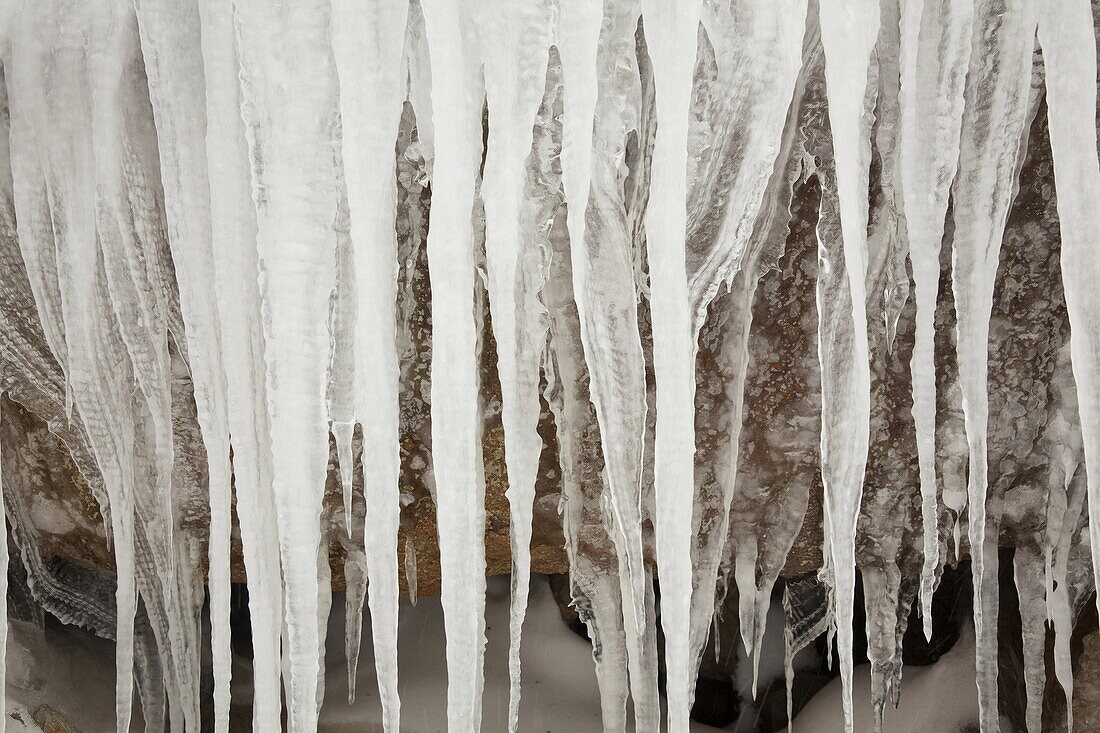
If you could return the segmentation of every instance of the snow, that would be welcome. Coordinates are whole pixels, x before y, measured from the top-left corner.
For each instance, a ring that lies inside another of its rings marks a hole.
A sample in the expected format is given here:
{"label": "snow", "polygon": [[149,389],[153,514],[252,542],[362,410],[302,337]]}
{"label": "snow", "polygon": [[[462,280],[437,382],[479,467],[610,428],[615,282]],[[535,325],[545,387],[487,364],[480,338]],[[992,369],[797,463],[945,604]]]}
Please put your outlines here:
{"label": "snow", "polygon": [[[522,656],[526,694],[518,730],[522,733],[564,733],[601,730],[601,697],[592,663],[592,646],[564,625],[545,577],[533,574]],[[402,699],[404,703],[403,730],[424,733],[447,730],[446,709],[437,702],[445,697],[444,657],[446,644],[443,611],[438,598],[425,598],[413,609],[409,603],[402,603],[399,637]],[[487,585],[484,717],[481,730],[505,731],[509,723],[509,630],[510,584],[507,578],[491,578]],[[346,689],[335,672],[327,691],[319,726],[320,733],[351,733],[380,725],[381,707],[372,682],[371,661],[365,653],[359,684],[361,691],[354,706],[346,706]],[[329,645],[329,669],[340,670],[343,662],[338,645]],[[332,618],[329,638],[342,639],[341,618]],[[718,729],[692,722],[691,733],[706,733]]]}
{"label": "snow", "polygon": [[[933,666],[915,668],[906,672],[904,689],[898,709],[888,708],[884,728],[892,733],[925,733],[929,731],[962,731],[976,722],[978,715],[976,696],[960,693],[972,689],[975,671],[974,662],[975,645],[972,632],[966,631],[958,643]],[[840,698],[845,695],[840,679],[832,682],[814,696],[796,717],[787,733],[840,730],[845,724]],[[853,678],[853,710],[852,730],[858,733],[870,733],[873,729],[869,665],[858,667]]]}

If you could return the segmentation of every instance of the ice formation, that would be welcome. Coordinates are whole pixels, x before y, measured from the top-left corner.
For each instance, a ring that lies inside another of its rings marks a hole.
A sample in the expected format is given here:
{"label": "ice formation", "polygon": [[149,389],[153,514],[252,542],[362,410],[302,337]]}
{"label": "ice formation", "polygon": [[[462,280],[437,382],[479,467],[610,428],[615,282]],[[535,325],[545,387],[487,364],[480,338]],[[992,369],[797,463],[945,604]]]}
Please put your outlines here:
{"label": "ice formation", "polygon": [[[1014,573],[1022,626],[1027,726],[1040,726],[1045,637],[1054,628],[1055,678],[1071,698],[1069,635],[1100,574],[1100,235],[1095,10],[1088,0],[0,0],[0,481],[14,540],[37,604],[115,640],[117,730],[128,730],[134,689],[151,727],[198,732],[205,723],[203,653],[212,659],[214,731],[228,731],[233,580],[247,583],[253,649],[253,730],[317,731],[335,558],[345,583],[349,698],[367,603],[384,730],[400,730],[398,619],[402,582],[414,603],[435,547],[423,548],[422,516],[438,541],[438,580],[446,630],[447,721],[453,731],[481,729],[491,482],[505,484],[511,573],[508,730],[524,728],[520,650],[548,496],[559,516],[573,606],[589,630],[606,731],[687,731],[700,665],[726,594],[736,590],[742,646],[753,658],[754,685],[773,588],[805,528],[821,534],[808,568],[820,571],[785,584],[787,676],[795,653],[821,633],[836,634],[843,716],[851,731],[856,577],[863,579],[875,726],[901,685],[901,639],[913,604],[932,638],[933,595],[946,565],[972,560],[978,709],[983,732],[998,730],[997,619],[999,533],[1016,530]],[[98,586],[63,579],[38,551],[48,541],[24,488],[45,482],[32,442],[17,437],[35,418],[59,441],[97,503],[115,580]],[[1044,241],[1012,217],[1018,200],[1027,199]],[[662,720],[658,670],[663,674],[668,720]],[[0,582],[7,578],[7,543],[0,549]]]}

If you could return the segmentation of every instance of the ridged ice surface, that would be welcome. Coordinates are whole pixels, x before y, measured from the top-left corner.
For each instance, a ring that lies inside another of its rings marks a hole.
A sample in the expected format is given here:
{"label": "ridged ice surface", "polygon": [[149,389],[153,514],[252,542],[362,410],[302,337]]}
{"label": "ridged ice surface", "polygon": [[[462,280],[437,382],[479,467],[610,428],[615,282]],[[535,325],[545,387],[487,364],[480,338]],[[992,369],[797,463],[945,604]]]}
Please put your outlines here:
{"label": "ridged ice surface", "polygon": [[[605,731],[686,732],[705,650],[732,651],[716,617],[731,594],[755,694],[769,612],[784,570],[787,664],[820,633],[835,634],[847,729],[852,729],[853,648],[858,578],[862,579],[874,727],[886,730],[902,689],[902,640],[914,607],[931,638],[934,593],[946,569],[969,557],[975,593],[976,695],[983,732],[1000,727],[997,632],[1002,576],[1014,578],[1022,631],[1021,724],[1040,726],[1050,627],[1055,681],[1073,698],[1070,634],[1100,570],[1100,403],[1096,12],[1089,0],[300,0],[0,0],[0,478],[11,535],[38,606],[116,641],[117,728],[128,731],[134,690],[151,729],[229,730],[232,582],[246,582],[252,635],[252,730],[315,731],[325,686],[323,657],[334,589],[344,589],[350,698],[361,641],[372,644],[383,731],[400,731],[399,597],[440,591],[446,627],[449,730],[480,730],[484,682],[486,573],[511,571],[508,730],[526,730],[522,637],[532,573],[567,571],[570,600],[590,635]],[[999,569],[998,544],[1016,547],[1012,568]]]}

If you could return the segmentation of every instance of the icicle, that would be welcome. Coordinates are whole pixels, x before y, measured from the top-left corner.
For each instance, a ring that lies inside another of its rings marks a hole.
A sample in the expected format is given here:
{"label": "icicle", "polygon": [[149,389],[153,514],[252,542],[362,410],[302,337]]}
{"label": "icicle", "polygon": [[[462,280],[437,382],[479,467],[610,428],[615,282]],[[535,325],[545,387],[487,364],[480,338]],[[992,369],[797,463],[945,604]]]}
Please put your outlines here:
{"label": "icicle", "polygon": [[[1073,672],[1071,662],[1070,642],[1077,613],[1073,596],[1075,589],[1070,564],[1080,555],[1078,546],[1088,530],[1082,527],[1087,490],[1085,475],[1080,462],[1082,448],[1079,431],[1075,427],[1075,390],[1068,361],[1069,344],[1060,351],[1058,373],[1071,377],[1056,380],[1054,387],[1061,407],[1047,429],[1052,448],[1062,455],[1051,474],[1045,547],[1046,583],[1046,617],[1054,629],[1054,645],[1055,675],[1066,696],[1068,731],[1073,729]],[[1050,510],[1057,506],[1056,499],[1060,499],[1060,517]],[[1071,413],[1072,417],[1059,414],[1063,410]]]}
{"label": "icicle", "polygon": [[572,291],[572,275],[563,213],[556,216],[550,239],[553,246],[549,281],[541,296],[549,313],[550,344],[546,367],[546,399],[554,415],[562,477],[562,523],[570,571],[570,584],[574,607],[589,630],[600,695],[603,729],[609,733],[625,733],[627,723],[626,704],[629,692],[627,639],[623,619],[620,577],[614,568],[600,568],[580,546],[582,542],[612,559],[614,550],[601,514],[604,483],[600,474],[602,463],[597,435],[599,428],[586,388],[588,383],[579,335],[580,327]]}
{"label": "icicle", "polygon": [[[794,677],[793,659],[799,652],[832,627],[834,621],[832,592],[828,584],[815,574],[787,584],[783,595],[786,699],[787,718],[789,722],[788,733],[793,730],[792,692]],[[827,648],[832,649],[831,630]]]}
{"label": "icicle", "polygon": [[[660,714],[656,697],[655,660],[647,657],[645,637],[655,620],[645,615],[646,582],[643,561],[639,505],[646,407],[644,362],[637,322],[637,298],[631,260],[631,240],[623,207],[619,171],[624,155],[623,138],[635,122],[637,81],[635,39],[640,9],[636,0],[618,0],[607,4],[601,20],[599,4],[580,0],[560,0],[557,44],[564,78],[562,153],[562,179],[566,202],[574,299],[578,311],[581,341],[590,378],[590,397],[595,408],[607,471],[608,495],[623,602],[623,613],[629,653],[630,681],[638,730],[654,730]],[[589,218],[599,236],[585,236]]]}
{"label": "icicle", "polygon": [[1045,652],[1046,632],[1046,604],[1043,571],[1043,557],[1034,546],[1016,547],[1014,559],[1014,580],[1018,595],[1021,620],[1023,651],[1024,679],[1026,690],[1026,723],[1028,732],[1042,732],[1043,694],[1046,682]]}
{"label": "icicle", "polygon": [[344,573],[346,586],[345,605],[345,654],[347,662],[348,704],[351,705],[355,699],[357,667],[362,627],[363,606],[366,588],[366,564],[364,554],[358,550],[348,551],[344,564]]}
{"label": "icicle", "polygon": [[339,475],[341,484],[345,522],[345,527],[350,538],[352,533],[354,456],[352,447],[355,423],[332,421],[331,430],[336,445]]}
{"label": "icicle", "polygon": [[[836,172],[836,182],[841,242],[827,240],[818,224],[821,249],[818,302],[821,313],[819,340],[822,371],[822,426],[821,449],[826,534],[835,583],[838,650],[846,730],[852,731],[852,621],[855,575],[855,533],[860,505],[869,438],[870,384],[865,297],[866,258],[867,187],[870,153],[865,108],[865,95],[871,55],[879,28],[879,6],[877,0],[820,0],[820,23],[826,62],[826,79]],[[823,189],[822,208],[825,219],[826,193]],[[835,251],[838,243],[843,251],[843,261]]]}
{"label": "icicle", "polygon": [[[377,676],[383,710],[383,729],[396,732],[400,725],[397,658],[398,584],[397,536],[400,519],[399,476],[400,472],[398,383],[395,308],[397,294],[396,181],[394,149],[405,95],[403,53],[409,9],[408,0],[389,0],[369,4],[339,0],[333,3],[333,49],[340,80],[340,106],[343,128],[342,147],[350,216],[357,296],[354,329],[354,418],[362,427],[364,444],[370,446],[369,466],[364,463],[364,493],[371,524],[364,537],[366,573],[361,582],[371,581],[369,599]],[[350,470],[345,480],[345,503],[350,510]]]}
{"label": "icicle", "polygon": [[[8,549],[6,513],[4,509],[4,500],[2,464],[2,450],[0,450],[0,521],[0,566],[0,599],[5,599],[0,605],[0,689],[6,690],[6,654],[8,629],[7,602]],[[7,716],[6,707],[6,694],[5,699],[0,702],[0,733],[5,733]],[[3,393],[0,389],[0,402],[3,397]]]}
{"label": "icicle", "polygon": [[867,196],[872,199],[869,206],[866,262],[867,272],[866,286],[871,351],[880,351],[876,348],[881,335],[886,355],[893,353],[899,320],[909,295],[909,278],[906,267],[907,241],[903,226],[898,144],[900,112],[900,13],[899,0],[880,0],[880,24],[868,76],[865,102],[873,108],[870,133],[873,158],[877,160],[877,176]]}
{"label": "icicle", "polygon": [[1100,349],[1100,295],[1096,287],[1100,268],[1093,250],[1100,227],[1100,169],[1097,162],[1096,137],[1096,40],[1089,0],[1042,0],[1037,30],[1046,70],[1047,106],[1061,239],[1062,276],[1070,322],[1072,364],[1077,387],[1089,497],[1089,522],[1094,571],[1100,588],[1100,443],[1100,378],[1096,374]]}
{"label": "icicle", "polygon": [[[197,14],[192,6],[181,13],[154,2],[138,3],[149,87],[158,128],[168,227],[188,341],[188,351],[200,426],[206,443],[211,511],[209,552],[212,646],[215,683],[215,727],[227,731],[228,721],[230,664],[229,635],[229,585],[230,485],[229,440],[213,284],[212,255],[209,242],[208,197],[203,141],[205,108],[202,90],[194,88],[193,79],[202,77]],[[175,696],[174,687],[179,684],[195,688],[190,694],[198,696],[198,668],[183,670],[170,688],[170,696]],[[198,698],[183,713],[189,727],[198,727]],[[199,643],[197,637],[188,644],[175,641],[171,645],[183,649]],[[110,135],[112,110],[104,111]],[[166,609],[170,618],[178,612],[170,606]],[[172,492],[159,488],[169,501]],[[169,426],[166,408],[164,422]],[[118,218],[112,213],[106,220]]]}
{"label": "icicle", "polygon": [[[552,226],[547,234],[547,245],[551,250],[548,280],[540,296],[549,316],[549,345],[545,366],[546,383],[545,398],[554,416],[562,478],[560,511],[570,571],[570,588],[574,607],[588,628],[599,689],[603,729],[609,733],[625,733],[627,722],[626,705],[630,690],[628,643],[622,611],[623,594],[615,560],[615,548],[602,512],[605,487],[598,421],[589,394],[589,382],[580,335],[580,325],[574,292],[569,238],[566,221],[567,212],[551,201]],[[542,128],[541,133],[550,137],[551,157],[561,142],[561,118],[557,110],[565,93],[561,66],[553,62],[547,75],[554,75],[554,87],[549,86],[540,118],[547,117],[551,130]],[[557,193],[562,174],[554,175],[553,169],[537,178]],[[606,562],[596,563],[591,555],[607,558]]]}
{"label": "icicle", "polygon": [[[20,6],[13,2],[8,4],[6,22],[13,31],[4,51],[4,75],[9,97],[10,159],[14,204],[19,213],[16,220],[18,244],[34,298],[45,341],[65,376],[66,414],[72,416],[71,393],[67,381],[69,362],[65,338],[62,296],[59,285],[58,265],[55,259],[48,180],[61,173],[51,168],[58,163],[52,157],[48,97],[40,91],[46,89],[44,57],[50,35],[31,32],[30,21],[21,21]],[[54,76],[52,82],[57,85],[62,80]]]}
{"label": "icicle", "polygon": [[[771,586],[766,572],[758,590],[756,566],[758,533],[752,513],[739,508],[735,519],[730,516],[731,501],[747,498],[736,490],[745,380],[749,367],[748,338],[761,257],[770,257],[786,240],[793,181],[801,167],[792,152],[804,84],[799,86],[808,3],[795,1],[774,3],[737,2],[731,17],[721,3],[704,2],[703,24],[715,49],[718,90],[708,97],[709,108],[696,125],[703,130],[715,124],[729,131],[713,162],[705,158],[695,165],[708,164],[708,174],[693,181],[689,192],[688,263],[696,329],[708,312],[697,309],[708,290],[697,291],[708,277],[728,277],[719,263],[739,265],[742,275],[732,281],[731,294],[709,306],[724,313],[714,321],[727,325],[701,328],[701,338],[712,338],[711,351],[724,387],[720,400],[697,400],[696,427],[722,434],[715,446],[700,440],[696,447],[694,532],[691,643],[694,678],[707,638],[708,625],[715,614],[715,587],[724,553],[735,552],[742,637],[751,656],[757,636],[762,638],[765,614],[759,606],[769,602]],[[754,527],[746,541],[730,540],[731,528],[743,520]],[[703,531],[703,517],[717,501],[720,520]],[[699,239],[712,245],[707,259],[697,265]],[[711,206],[726,212],[716,227],[705,213]],[[729,167],[736,177],[729,185],[718,185]],[[761,54],[769,59],[767,63],[756,63]]]}
{"label": "icicle", "polygon": [[[352,539],[356,524],[353,512],[354,441],[357,379],[355,345],[355,328],[359,298],[353,248],[344,160],[339,156],[335,163],[337,202],[336,220],[332,223],[336,234],[335,253],[335,285],[330,304],[329,318],[330,358],[326,391],[327,412],[337,455],[337,469],[342,491],[344,522],[348,538]],[[342,148],[344,133],[341,123],[334,134]]]}
{"label": "icicle", "polygon": [[415,607],[417,602],[417,561],[415,543],[411,535],[406,540],[405,545],[404,560],[407,594],[411,605]]}
{"label": "icicle", "polygon": [[318,600],[317,616],[318,642],[317,654],[319,671],[315,696],[315,707],[319,710],[323,702],[326,682],[325,666],[324,662],[326,646],[329,615],[331,611],[332,601],[331,567],[329,563],[327,542],[323,542],[318,545],[317,556]]}
{"label": "icicle", "polygon": [[924,633],[930,641],[932,632],[931,604],[939,558],[935,436],[936,418],[936,378],[933,357],[934,319],[938,295],[940,250],[950,187],[958,166],[965,80],[971,54],[974,16],[974,5],[943,0],[909,0],[902,3],[901,30],[901,164],[902,188],[916,302],[916,332],[911,364],[914,421],[916,429],[924,528],[924,558],[920,594]]}
{"label": "icicle", "polygon": [[597,584],[584,593],[590,605],[590,612],[582,615],[592,639],[593,656],[601,698],[601,717],[605,733],[624,733],[626,729],[626,704],[629,688],[627,676],[628,654],[625,634],[622,629],[621,594],[616,577],[599,573]]}
{"label": "icicle", "polygon": [[[710,234],[703,252],[691,236],[687,259],[694,331],[698,333],[707,315],[707,308],[722,284],[729,285],[747,250],[781,143],[785,121],[802,61],[803,39],[806,26],[807,0],[791,0],[762,4],[746,0],[736,0],[732,3],[704,0],[700,20],[713,47],[718,68],[716,118],[705,122],[718,126],[701,137],[723,141],[713,162],[734,162],[734,181],[716,183],[717,170],[700,170],[689,176],[689,232],[704,225],[709,216],[704,206],[724,212],[716,231]],[[688,160],[701,169],[704,161]]]}
{"label": "icicle", "polygon": [[248,585],[254,659],[253,729],[258,732],[278,728],[281,708],[279,655],[282,600],[277,528],[272,490],[272,461],[264,379],[264,346],[260,314],[261,305],[256,244],[257,224],[250,198],[249,164],[242,120],[236,44],[231,7],[215,0],[201,0],[199,7],[205,88],[206,144],[215,301],[219,312],[222,363],[226,379],[228,425],[232,441],[234,485]]}
{"label": "icicle", "polygon": [[996,589],[996,579],[985,582],[986,530],[987,449],[986,444],[988,408],[987,377],[989,320],[1000,247],[1017,171],[1021,137],[1024,131],[1036,22],[1034,2],[1026,0],[1006,3],[1001,0],[984,0],[978,4],[973,50],[967,79],[958,175],[954,184],[953,288],[957,319],[957,351],[969,454],[968,498],[969,510],[969,533],[974,581],[977,675],[980,717],[983,731],[997,731],[996,629],[982,626],[988,605],[983,595],[988,587]]}
{"label": "icicle", "polygon": [[881,733],[887,701],[897,705],[902,668],[901,641],[904,635],[909,613],[916,591],[915,585],[905,583],[895,558],[889,558],[880,566],[860,566],[865,597],[866,629],[868,643],[867,652],[871,667],[871,704],[874,716],[874,731]]}
{"label": "icicle", "polygon": [[334,260],[337,202],[333,131],[337,113],[336,82],[329,43],[330,23],[328,2],[318,1],[282,5],[260,0],[248,0],[235,4],[243,94],[242,112],[252,161],[252,188],[257,217],[267,391],[273,476],[285,594],[290,681],[288,698],[290,727],[297,733],[311,733],[316,729],[319,640],[317,554],[322,493],[327,471],[328,432],[325,394],[329,361],[328,319],[330,298],[335,283]]}
{"label": "icicle", "polygon": [[474,287],[473,221],[474,187],[481,156],[481,85],[474,49],[468,47],[459,7],[443,0],[423,0],[422,5],[431,63],[432,87],[432,117],[436,144],[428,250],[433,320],[431,385],[432,449],[435,474],[443,604],[447,642],[448,694],[448,726],[454,730],[478,730],[481,720],[481,693],[483,685],[485,563],[484,538],[484,483],[481,453]]}
{"label": "icicle", "polygon": [[689,642],[691,586],[691,532],[694,443],[695,341],[688,293],[685,248],[687,205],[687,150],[689,110],[701,3],[697,0],[676,3],[642,0],[643,18],[650,30],[646,41],[653,64],[658,123],[653,159],[650,198],[646,214],[646,231],[651,290],[654,365],[657,381],[657,416],[654,475],[656,510],[655,524],[657,560],[662,587],[661,620],[665,638],[669,731],[687,731],[694,681],[690,676],[691,665]]}
{"label": "icicle", "polygon": [[525,226],[526,162],[532,150],[533,126],[543,95],[550,40],[550,4],[548,0],[522,0],[499,7],[474,1],[466,6],[477,29],[490,123],[481,194],[484,203],[487,281],[502,393],[512,558],[509,665],[509,732],[517,731],[520,699],[520,643],[529,590],[531,529],[535,484],[543,444],[537,430],[541,408],[539,400],[539,366],[546,336],[546,320],[537,296],[546,278],[541,263],[544,258],[535,228]]}
{"label": "icicle", "polygon": [[[41,264],[28,269],[38,301],[43,294],[61,293],[59,313],[55,308],[39,309],[43,322],[60,315],[60,319],[44,326],[45,332],[63,335],[66,349],[54,355],[68,368],[67,399],[79,403],[91,447],[108,496],[117,571],[116,614],[116,727],[121,733],[129,729],[133,684],[134,622],[137,605],[134,546],[134,427],[130,399],[133,388],[133,374],[116,366],[127,363],[127,355],[116,329],[96,243],[94,163],[92,159],[89,82],[83,60],[87,17],[80,11],[67,18],[52,4],[27,4],[12,10],[11,64],[5,58],[5,68],[14,70],[8,80],[13,127],[18,131],[24,124],[37,126],[42,179],[32,175],[24,181],[25,169],[14,165],[17,217],[22,220],[21,204],[29,202],[34,207],[27,215],[32,222],[39,207],[32,197],[19,195],[19,191],[33,192],[41,180],[47,181],[53,235],[20,242],[20,246],[36,248],[29,261]],[[41,115],[39,119],[23,118],[23,105]],[[35,81],[43,79],[49,57],[50,85]],[[47,38],[40,44],[34,42],[41,34]],[[45,281],[56,275],[56,283]],[[54,109],[64,103],[65,111]]]}
{"label": "icicle", "polygon": [[205,91],[199,83],[203,78],[198,7],[188,4],[182,8],[165,0],[140,0],[135,3],[138,12],[147,74],[160,151],[166,217],[188,346],[187,350],[200,426],[207,455],[210,506],[209,579],[211,634],[215,686],[214,697],[215,730],[228,731],[231,666],[229,634],[231,475],[225,377],[223,372],[214,273],[205,141]]}

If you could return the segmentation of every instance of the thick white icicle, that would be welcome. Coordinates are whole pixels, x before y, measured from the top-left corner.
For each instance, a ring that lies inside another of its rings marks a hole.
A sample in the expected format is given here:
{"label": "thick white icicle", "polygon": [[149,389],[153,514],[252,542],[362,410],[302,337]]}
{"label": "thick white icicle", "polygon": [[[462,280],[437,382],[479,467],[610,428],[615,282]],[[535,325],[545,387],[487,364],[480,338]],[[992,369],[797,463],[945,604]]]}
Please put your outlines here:
{"label": "thick white icicle", "polygon": [[244,0],[236,5],[243,97],[242,111],[252,162],[253,199],[257,213],[262,319],[265,338],[267,403],[270,419],[273,482],[283,571],[290,679],[288,700],[290,727],[297,733],[311,733],[316,729],[319,662],[317,549],[320,542],[319,519],[328,458],[328,431],[325,395],[329,357],[328,308],[335,281],[334,263],[336,207],[333,130],[337,113],[336,83],[330,46],[329,5],[323,0],[286,5],[260,0]]}
{"label": "thick white icicle", "polygon": [[1017,171],[1021,138],[1026,116],[1036,24],[1036,9],[1034,0],[983,0],[978,3],[972,55],[967,79],[958,175],[954,184],[953,294],[955,299],[959,376],[969,452],[968,498],[969,508],[968,530],[975,592],[976,670],[982,731],[998,730],[997,695],[996,628],[983,627],[985,581],[984,572],[986,553],[987,426],[988,412],[987,375],[989,323],[1000,248]]}
{"label": "thick white icicle", "polygon": [[541,407],[539,399],[539,367],[546,339],[547,322],[537,294],[546,280],[536,231],[524,225],[526,164],[532,148],[534,123],[544,92],[551,29],[550,0],[518,0],[500,5],[469,0],[466,6],[477,27],[490,124],[481,195],[484,205],[487,282],[502,394],[512,557],[509,666],[509,732],[517,731],[520,699],[520,644],[529,591],[532,511],[542,442],[537,430]]}
{"label": "thick white icicle", "polygon": [[233,453],[234,488],[248,585],[253,652],[253,728],[256,732],[278,729],[281,709],[279,654],[282,600],[277,527],[272,490],[272,465],[264,372],[264,351],[256,244],[257,224],[251,201],[248,155],[240,109],[237,54],[231,6],[216,0],[199,0],[207,124],[205,141],[208,164],[211,236],[214,271],[214,292],[219,314],[222,365],[227,385],[227,415]]}
{"label": "thick white icicle", "polygon": [[1097,60],[1092,10],[1088,0],[1042,0],[1037,32],[1045,65],[1050,142],[1053,156],[1061,246],[1062,277],[1071,329],[1071,356],[1077,391],[1088,488],[1090,538],[1095,578],[1100,579],[1100,373],[1100,289],[1100,259],[1096,254],[1096,242],[1100,234],[1100,174],[1096,144]]}
{"label": "thick white icicle", "polygon": [[[343,163],[347,187],[356,284],[354,419],[362,426],[364,449],[364,493],[369,520],[364,540],[370,606],[376,670],[386,732],[400,728],[400,707],[397,689],[397,630],[399,597],[397,543],[400,514],[399,476],[400,472],[398,378],[395,311],[397,292],[396,189],[395,146],[404,98],[404,49],[409,0],[386,0],[370,3],[337,0],[333,1],[333,50],[340,80]],[[345,492],[350,485],[350,451],[345,449],[348,467],[345,474]],[[350,447],[350,430],[344,444]]]}
{"label": "thick white icicle", "polygon": [[474,188],[482,151],[482,89],[475,49],[467,45],[470,38],[459,8],[449,0],[422,0],[432,79],[431,98],[435,145],[435,159],[428,245],[432,306],[431,425],[441,566],[441,591],[447,643],[448,695],[448,726],[451,731],[480,729],[483,681],[485,580],[484,491],[478,388],[473,227]]}
{"label": "thick white icicle", "polygon": [[[851,301],[851,342],[827,344],[827,334],[821,333],[823,406],[821,447],[826,540],[835,582],[837,631],[846,730],[852,731],[852,626],[855,573],[855,540],[869,440],[870,380],[866,314],[866,238],[870,145],[864,105],[871,54],[878,35],[880,10],[878,0],[820,0],[821,37],[825,54],[829,119],[832,131],[844,261]],[[848,353],[833,353],[837,346]]]}
{"label": "thick white icicle", "polygon": [[168,230],[187,338],[189,362],[199,422],[207,455],[210,509],[209,580],[211,639],[214,673],[215,731],[228,731],[231,666],[229,627],[231,501],[231,472],[225,377],[223,372],[210,223],[210,196],[206,159],[206,108],[198,6],[163,0],[137,0],[136,5],[161,158],[161,173]]}
{"label": "thick white icicle", "polygon": [[900,159],[903,196],[916,302],[915,342],[911,360],[913,407],[919,465],[924,531],[924,561],[921,578],[920,599],[925,637],[932,639],[931,603],[939,557],[937,495],[935,458],[936,392],[934,353],[934,324],[940,273],[939,259],[950,188],[958,166],[965,79],[971,53],[974,12],[973,3],[947,0],[907,0],[902,3],[901,28],[901,144]]}
{"label": "thick white icicle", "polygon": [[688,124],[701,6],[700,0],[642,0],[643,18],[649,31],[646,39],[653,67],[658,122],[653,156],[650,197],[645,220],[651,288],[651,308],[653,327],[653,357],[657,383],[657,414],[654,475],[656,511],[655,524],[657,562],[662,589],[661,620],[665,638],[669,732],[687,731],[694,682],[689,638],[692,579],[691,554],[694,458],[695,341],[686,271],[687,177]]}

